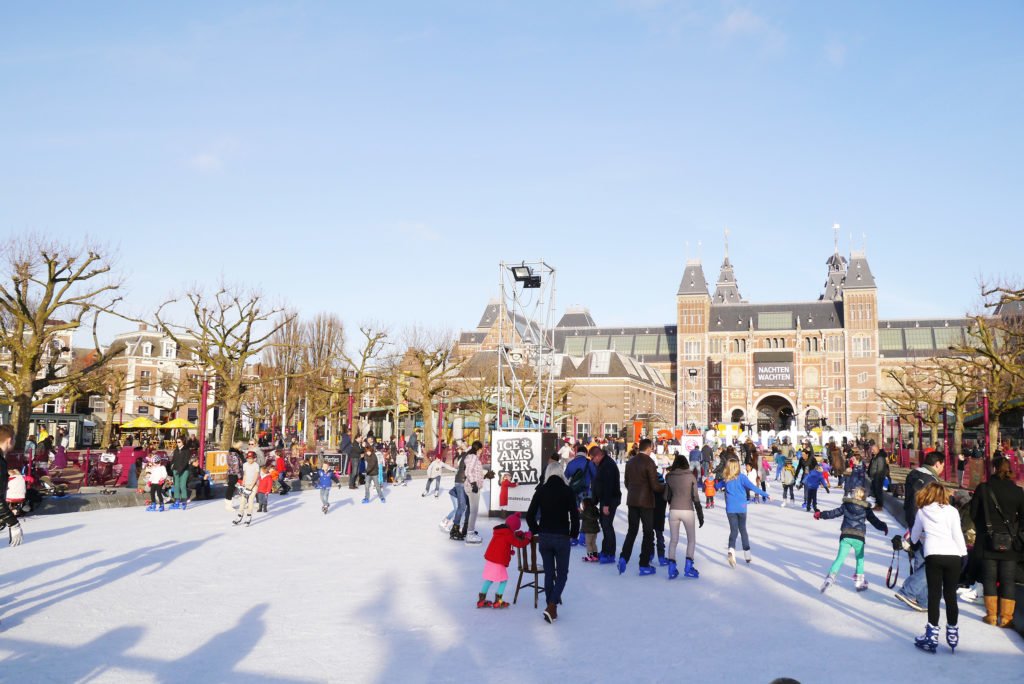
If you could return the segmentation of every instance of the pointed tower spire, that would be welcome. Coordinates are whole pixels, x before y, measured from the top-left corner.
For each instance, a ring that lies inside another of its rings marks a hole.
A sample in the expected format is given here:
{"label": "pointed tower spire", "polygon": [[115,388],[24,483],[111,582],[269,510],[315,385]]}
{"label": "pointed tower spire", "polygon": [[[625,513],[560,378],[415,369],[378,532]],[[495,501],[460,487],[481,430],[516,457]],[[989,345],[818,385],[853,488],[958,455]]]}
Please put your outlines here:
{"label": "pointed tower spire", "polygon": [[818,299],[836,301],[842,298],[842,290],[847,274],[847,260],[839,253],[839,242],[840,226],[837,222],[833,225],[834,239],[834,253],[826,262],[828,273],[823,294]]}
{"label": "pointed tower spire", "polygon": [[738,288],[732,265],[729,259],[729,246],[728,241],[730,232],[727,227],[724,231],[724,239],[725,253],[715,291],[712,297],[713,304],[736,304],[742,302],[742,298]]}

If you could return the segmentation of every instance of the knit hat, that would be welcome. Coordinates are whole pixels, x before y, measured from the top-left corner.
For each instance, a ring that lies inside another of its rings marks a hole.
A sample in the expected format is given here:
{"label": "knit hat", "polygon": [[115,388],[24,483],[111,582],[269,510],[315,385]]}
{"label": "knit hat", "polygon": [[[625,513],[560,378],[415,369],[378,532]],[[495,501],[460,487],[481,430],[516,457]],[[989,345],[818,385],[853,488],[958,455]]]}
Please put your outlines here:
{"label": "knit hat", "polygon": [[518,512],[516,512],[507,517],[505,521],[505,525],[514,532],[518,531],[521,526],[521,514]]}
{"label": "knit hat", "polygon": [[551,462],[545,470],[545,482],[553,477],[557,477],[563,480],[563,482],[567,482],[564,473],[564,469],[560,463],[556,462]]}

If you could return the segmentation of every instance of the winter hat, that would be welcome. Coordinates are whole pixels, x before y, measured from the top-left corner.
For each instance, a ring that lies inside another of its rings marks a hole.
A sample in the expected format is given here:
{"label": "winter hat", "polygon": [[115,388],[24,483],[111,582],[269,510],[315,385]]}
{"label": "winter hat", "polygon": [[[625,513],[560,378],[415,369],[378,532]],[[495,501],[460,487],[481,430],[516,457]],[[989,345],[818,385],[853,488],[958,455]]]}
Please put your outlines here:
{"label": "winter hat", "polygon": [[545,471],[545,481],[549,480],[553,477],[557,477],[566,482],[564,471],[564,469],[561,464],[556,461],[550,463]]}
{"label": "winter hat", "polygon": [[505,525],[514,532],[518,531],[521,526],[521,514],[517,512],[507,517],[505,521]]}

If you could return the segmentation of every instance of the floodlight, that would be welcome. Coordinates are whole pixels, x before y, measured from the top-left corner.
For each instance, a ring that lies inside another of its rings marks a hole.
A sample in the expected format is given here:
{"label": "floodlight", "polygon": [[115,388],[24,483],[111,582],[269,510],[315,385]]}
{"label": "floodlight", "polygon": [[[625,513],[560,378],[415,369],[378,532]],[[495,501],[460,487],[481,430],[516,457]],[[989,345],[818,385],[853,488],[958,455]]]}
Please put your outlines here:
{"label": "floodlight", "polygon": [[522,266],[514,266],[510,269],[516,282],[526,282],[532,275],[532,269],[529,267],[524,265]]}

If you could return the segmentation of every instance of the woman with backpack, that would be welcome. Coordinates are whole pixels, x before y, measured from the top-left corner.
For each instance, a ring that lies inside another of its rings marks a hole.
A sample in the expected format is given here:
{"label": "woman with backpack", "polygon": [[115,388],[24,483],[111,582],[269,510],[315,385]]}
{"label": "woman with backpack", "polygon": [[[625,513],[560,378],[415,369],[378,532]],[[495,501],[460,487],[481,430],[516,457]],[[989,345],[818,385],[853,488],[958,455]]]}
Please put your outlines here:
{"label": "woman with backpack", "polygon": [[981,549],[981,575],[986,613],[983,622],[1000,627],[1011,627],[1016,603],[1014,577],[1017,564],[1024,558],[1024,491],[1014,483],[1010,463],[1005,457],[998,457],[993,460],[991,479],[977,487],[971,502],[971,515],[976,531],[976,547]]}

